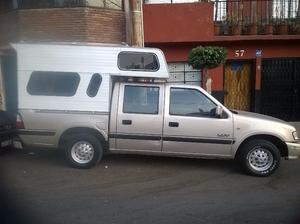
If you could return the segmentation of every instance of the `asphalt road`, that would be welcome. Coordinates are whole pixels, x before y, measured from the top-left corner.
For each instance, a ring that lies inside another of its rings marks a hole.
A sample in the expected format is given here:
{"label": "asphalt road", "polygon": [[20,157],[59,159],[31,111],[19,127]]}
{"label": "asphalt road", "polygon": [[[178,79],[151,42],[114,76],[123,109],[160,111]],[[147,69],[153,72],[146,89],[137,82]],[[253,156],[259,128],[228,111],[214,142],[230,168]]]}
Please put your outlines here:
{"label": "asphalt road", "polygon": [[1,224],[8,223],[58,223],[83,223],[96,224],[124,223],[153,224],[180,223],[184,224],[193,223],[253,223],[257,224],[268,223],[300,223],[300,161],[282,161],[281,167],[273,176],[265,178],[251,177],[241,172],[232,161],[225,161],[137,156],[113,155],[106,156],[102,162],[94,168],[89,170],[79,170],[68,167],[59,151],[25,150],[14,150],[0,156],[0,162],[1,198],[0,202]]}

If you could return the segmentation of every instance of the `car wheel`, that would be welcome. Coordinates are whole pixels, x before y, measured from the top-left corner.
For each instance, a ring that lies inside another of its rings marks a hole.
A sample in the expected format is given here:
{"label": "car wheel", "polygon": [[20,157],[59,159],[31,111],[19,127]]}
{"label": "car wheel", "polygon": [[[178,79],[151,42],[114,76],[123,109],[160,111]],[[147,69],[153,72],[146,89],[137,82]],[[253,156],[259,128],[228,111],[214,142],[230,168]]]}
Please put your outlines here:
{"label": "car wheel", "polygon": [[67,142],[65,150],[65,154],[68,161],[69,161],[70,165],[76,168],[80,168],[85,169],[90,168],[98,163],[101,159],[103,155],[103,148],[100,142],[96,137],[92,135],[82,134],[71,135],[68,139],[67,137]]}
{"label": "car wheel", "polygon": [[279,149],[275,145],[269,141],[261,139],[262,140],[253,140],[246,143],[243,147],[239,157],[239,160],[243,168],[250,174],[256,176],[260,176],[262,177],[271,175],[279,166],[281,157]]}

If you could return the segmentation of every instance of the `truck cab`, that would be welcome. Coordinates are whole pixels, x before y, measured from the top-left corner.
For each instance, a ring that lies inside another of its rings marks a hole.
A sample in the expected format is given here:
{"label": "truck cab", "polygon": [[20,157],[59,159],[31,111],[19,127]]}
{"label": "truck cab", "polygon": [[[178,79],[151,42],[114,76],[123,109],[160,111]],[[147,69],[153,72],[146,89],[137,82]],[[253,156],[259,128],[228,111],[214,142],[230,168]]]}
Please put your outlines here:
{"label": "truck cab", "polygon": [[[167,155],[198,156],[205,157],[232,158],[232,143],[234,142],[233,129],[233,118],[230,112],[201,88],[196,86],[178,85],[154,83],[149,84],[141,83],[116,83],[114,90],[112,103],[110,123],[110,150],[143,153],[158,153]],[[222,108],[222,114],[217,114],[218,108]]]}

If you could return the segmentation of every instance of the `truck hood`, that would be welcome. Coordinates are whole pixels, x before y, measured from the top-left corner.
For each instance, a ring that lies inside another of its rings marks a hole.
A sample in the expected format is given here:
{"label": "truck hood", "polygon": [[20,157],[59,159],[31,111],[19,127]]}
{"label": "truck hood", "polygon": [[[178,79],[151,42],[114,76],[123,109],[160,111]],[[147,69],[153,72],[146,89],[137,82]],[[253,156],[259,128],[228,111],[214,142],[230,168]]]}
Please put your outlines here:
{"label": "truck hood", "polygon": [[254,122],[261,123],[268,122],[266,123],[271,123],[274,125],[278,126],[278,125],[290,130],[290,131],[294,131],[296,130],[295,127],[294,127],[288,123],[282,120],[269,116],[256,113],[249,112],[243,111],[235,110],[233,111],[232,111],[235,118],[235,119],[239,120],[239,118],[245,118]]}

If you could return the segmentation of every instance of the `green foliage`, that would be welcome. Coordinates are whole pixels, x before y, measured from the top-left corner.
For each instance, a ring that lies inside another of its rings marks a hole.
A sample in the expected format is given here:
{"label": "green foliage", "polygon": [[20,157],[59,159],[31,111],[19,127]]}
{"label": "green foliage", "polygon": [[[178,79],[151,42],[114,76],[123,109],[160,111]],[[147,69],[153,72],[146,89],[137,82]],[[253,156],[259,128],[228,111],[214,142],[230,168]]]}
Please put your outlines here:
{"label": "green foliage", "polygon": [[204,47],[201,46],[194,48],[189,52],[188,59],[188,63],[195,69],[209,69],[217,67],[222,64],[224,64],[227,58],[227,51],[225,48],[221,47],[210,46]]}

